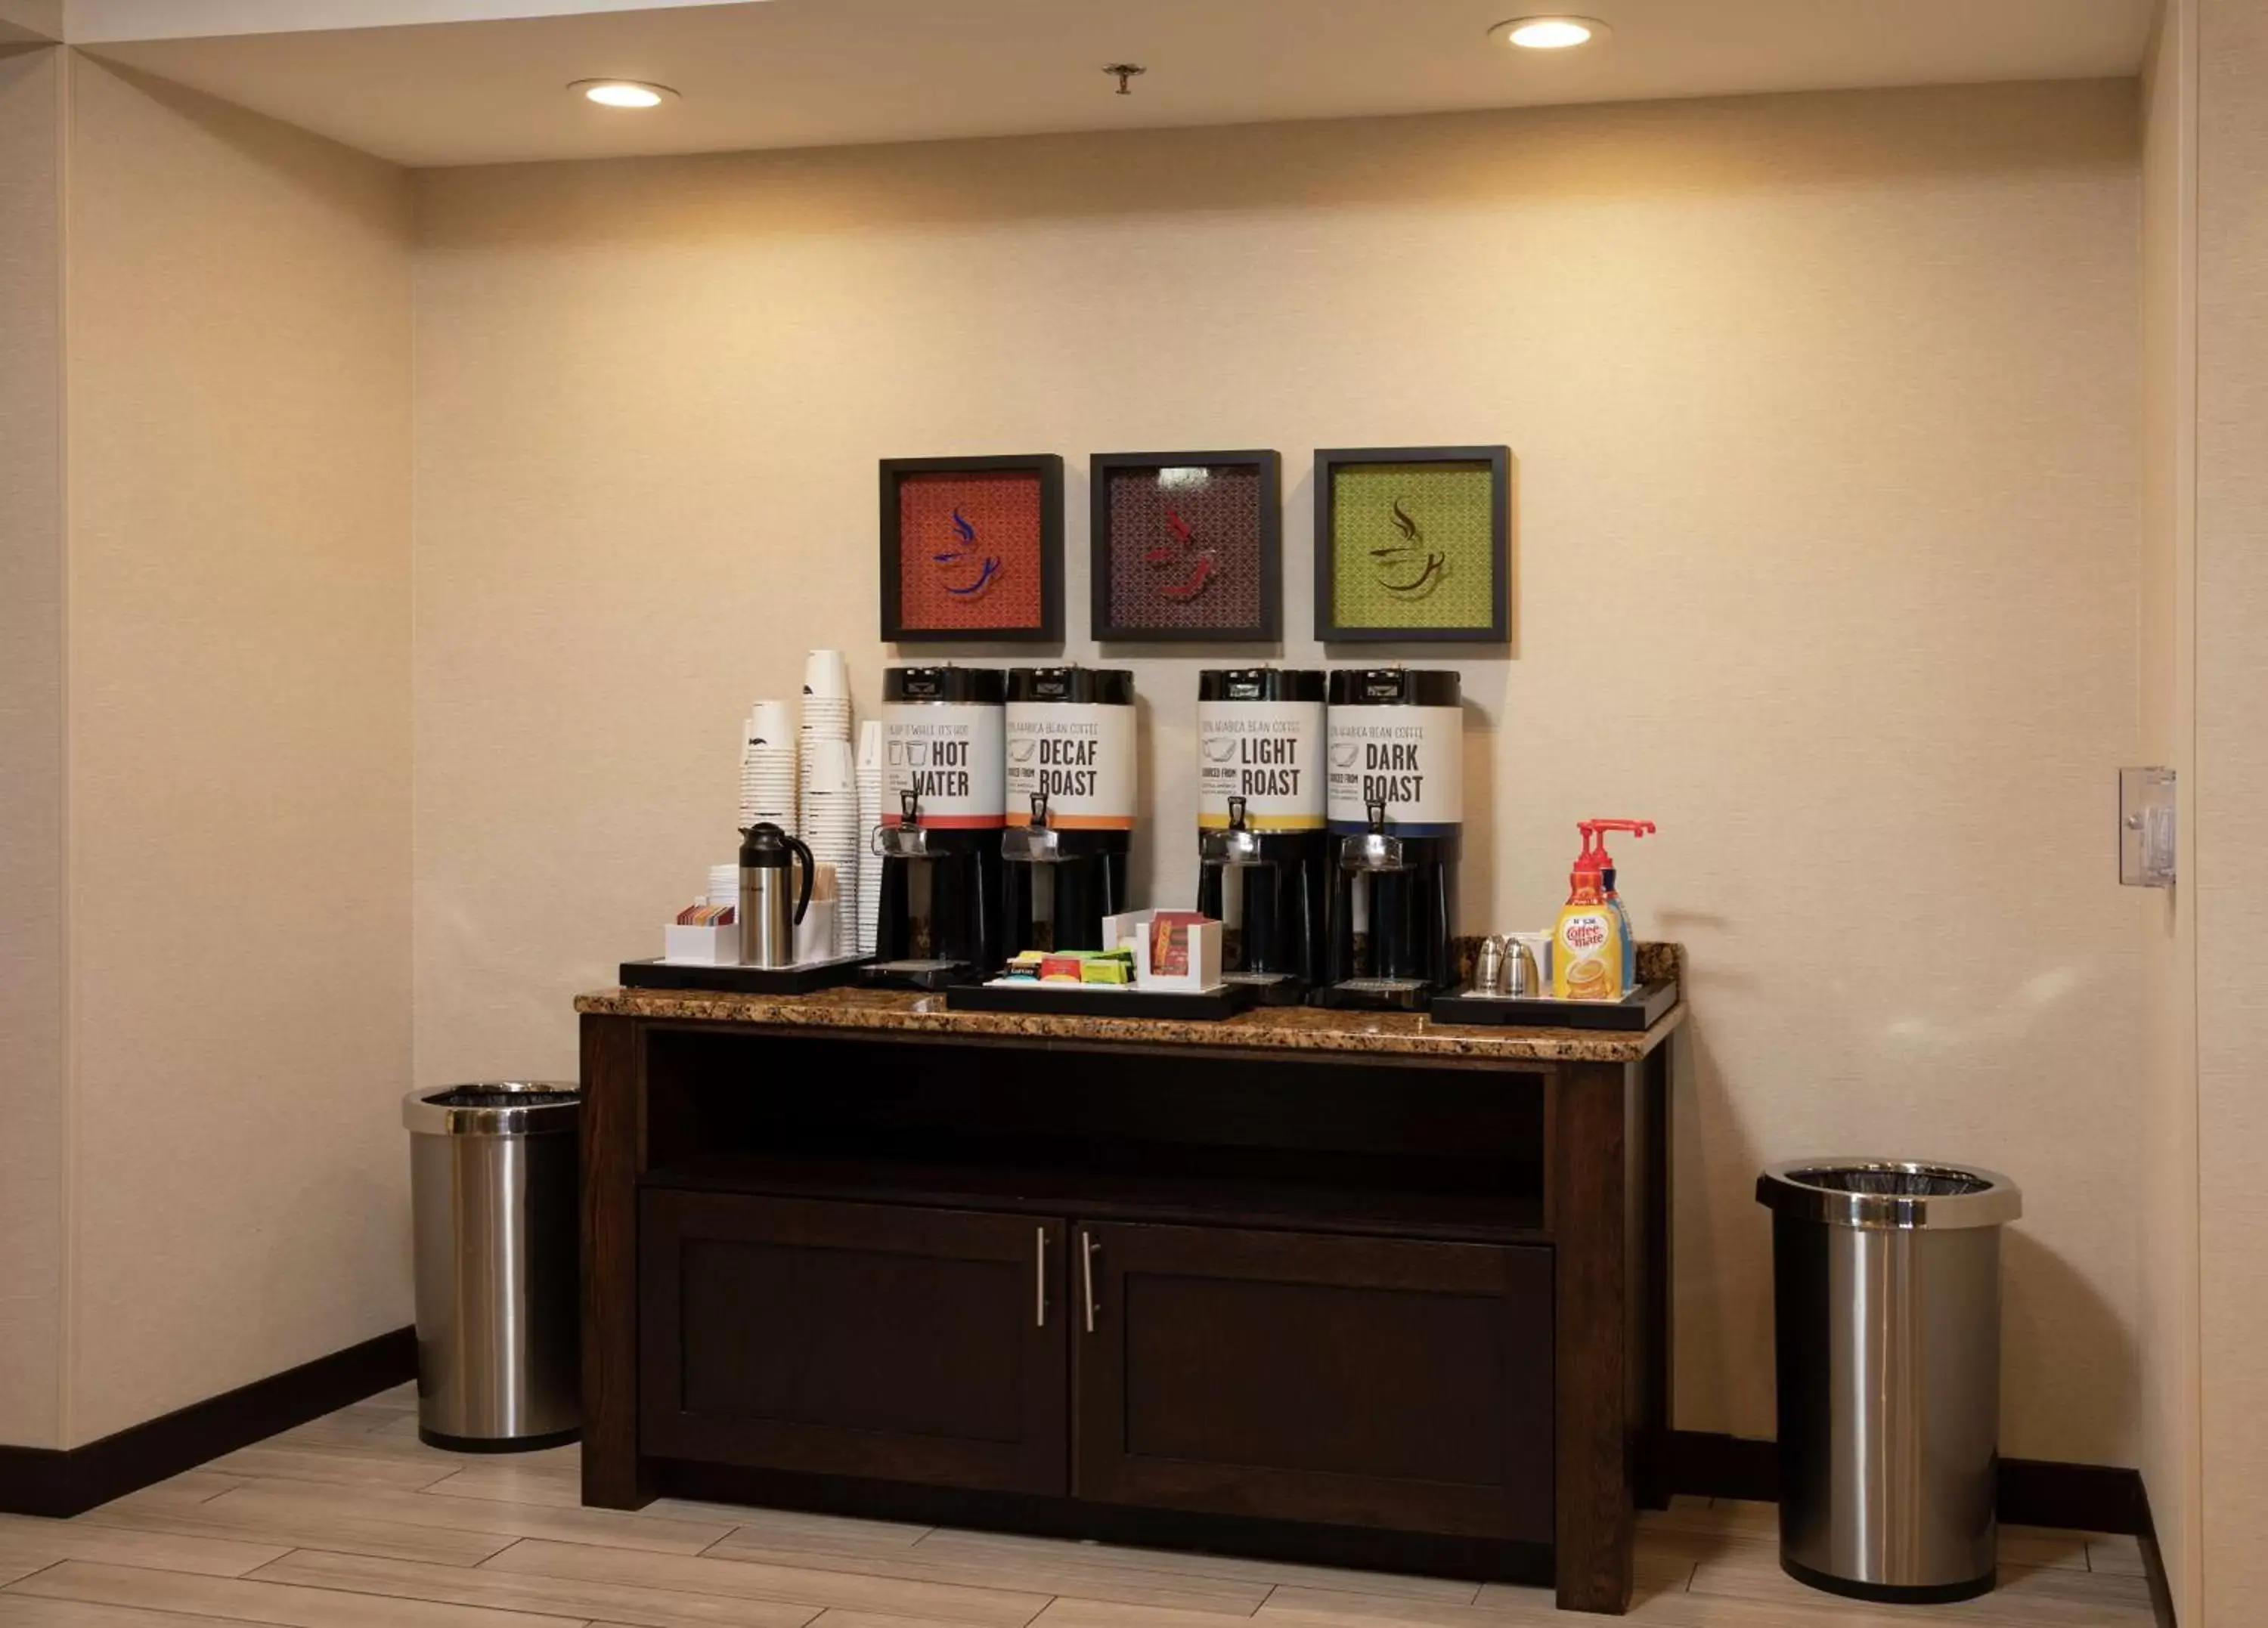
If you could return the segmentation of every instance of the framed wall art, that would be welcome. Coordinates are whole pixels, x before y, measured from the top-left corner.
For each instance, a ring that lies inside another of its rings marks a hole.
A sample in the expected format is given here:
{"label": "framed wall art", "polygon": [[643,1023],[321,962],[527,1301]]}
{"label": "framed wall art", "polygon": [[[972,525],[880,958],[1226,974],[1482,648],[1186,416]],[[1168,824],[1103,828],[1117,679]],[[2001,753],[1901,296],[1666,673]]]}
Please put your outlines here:
{"label": "framed wall art", "polygon": [[1510,637],[1510,452],[1503,446],[1320,450],[1315,456],[1315,627],[1324,642],[1508,642]]}
{"label": "framed wall art", "polygon": [[1058,642],[1062,637],[1064,460],[1057,454],[880,461],[880,623],[883,640],[901,643],[973,641]]}
{"label": "framed wall art", "polygon": [[1091,634],[1100,642],[1275,641],[1281,632],[1281,458],[1273,450],[1245,451],[1095,454],[1091,460]]}

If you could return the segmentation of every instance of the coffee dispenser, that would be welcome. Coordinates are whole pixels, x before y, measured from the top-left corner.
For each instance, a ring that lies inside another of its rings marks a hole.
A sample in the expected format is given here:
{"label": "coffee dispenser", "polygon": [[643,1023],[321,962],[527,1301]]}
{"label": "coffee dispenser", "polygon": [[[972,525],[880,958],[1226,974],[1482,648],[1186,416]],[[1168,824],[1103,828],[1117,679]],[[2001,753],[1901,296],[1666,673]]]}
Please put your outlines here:
{"label": "coffee dispenser", "polygon": [[881,867],[875,962],[863,974],[869,982],[932,988],[989,975],[1003,960],[1000,843],[1004,823],[1004,675],[1000,671],[945,666],[887,668],[883,675],[882,824],[869,839]]}
{"label": "coffee dispenser", "polygon": [[1199,866],[1197,910],[1224,923],[1223,965],[1227,980],[1260,986],[1265,1001],[1295,1002],[1323,978],[1327,889],[1332,840],[1326,828],[1325,746],[1326,675],[1322,671],[1257,668],[1200,671],[1197,710]]}
{"label": "coffee dispenser", "polygon": [[1131,671],[1062,666],[1012,669],[1007,673],[1005,717],[1005,830],[1001,840],[1005,951],[1101,950],[1103,919],[1129,909],[1129,870],[1136,803],[1136,719]]}
{"label": "coffee dispenser", "polygon": [[1458,863],[1462,844],[1462,720],[1459,676],[1456,672],[1386,668],[1333,671],[1329,682],[1327,811],[1335,849],[1329,926],[1328,983],[1316,998],[1326,1006],[1420,1009],[1456,979],[1454,950]]}

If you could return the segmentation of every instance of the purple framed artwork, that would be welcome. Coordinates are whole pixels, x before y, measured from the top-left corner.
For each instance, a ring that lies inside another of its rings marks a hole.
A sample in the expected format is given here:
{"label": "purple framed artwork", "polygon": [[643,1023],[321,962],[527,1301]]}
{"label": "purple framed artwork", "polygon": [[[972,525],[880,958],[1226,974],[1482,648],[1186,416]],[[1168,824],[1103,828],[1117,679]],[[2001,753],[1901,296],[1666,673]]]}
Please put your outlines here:
{"label": "purple framed artwork", "polygon": [[1281,631],[1281,462],[1274,451],[1095,454],[1091,460],[1091,632],[1099,642],[1276,641]]}

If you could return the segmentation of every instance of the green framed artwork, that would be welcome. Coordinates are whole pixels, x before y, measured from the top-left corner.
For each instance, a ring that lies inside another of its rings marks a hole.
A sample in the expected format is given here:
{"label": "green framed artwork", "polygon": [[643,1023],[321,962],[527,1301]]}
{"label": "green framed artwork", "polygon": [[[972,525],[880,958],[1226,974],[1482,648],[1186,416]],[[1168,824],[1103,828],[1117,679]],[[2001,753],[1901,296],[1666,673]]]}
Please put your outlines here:
{"label": "green framed artwork", "polygon": [[1317,637],[1327,642],[1508,642],[1510,637],[1510,451],[1504,445],[1329,450],[1315,453],[1315,626]]}

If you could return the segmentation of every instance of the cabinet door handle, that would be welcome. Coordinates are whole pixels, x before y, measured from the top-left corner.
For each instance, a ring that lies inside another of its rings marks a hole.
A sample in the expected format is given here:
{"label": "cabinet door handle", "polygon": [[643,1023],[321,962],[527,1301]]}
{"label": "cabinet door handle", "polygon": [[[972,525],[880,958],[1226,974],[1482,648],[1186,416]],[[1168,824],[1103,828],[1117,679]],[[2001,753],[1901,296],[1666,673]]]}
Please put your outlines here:
{"label": "cabinet door handle", "polygon": [[1083,1231],[1081,1235],[1083,1285],[1086,1305],[1085,1315],[1086,1332],[1094,1333],[1096,1324],[1097,1305],[1094,1273],[1094,1259],[1098,1250],[1092,1234]]}
{"label": "cabinet door handle", "polygon": [[1042,1224],[1035,1229],[1037,1243],[1035,1271],[1035,1327],[1045,1328],[1048,1309],[1046,1272],[1047,1230]]}

